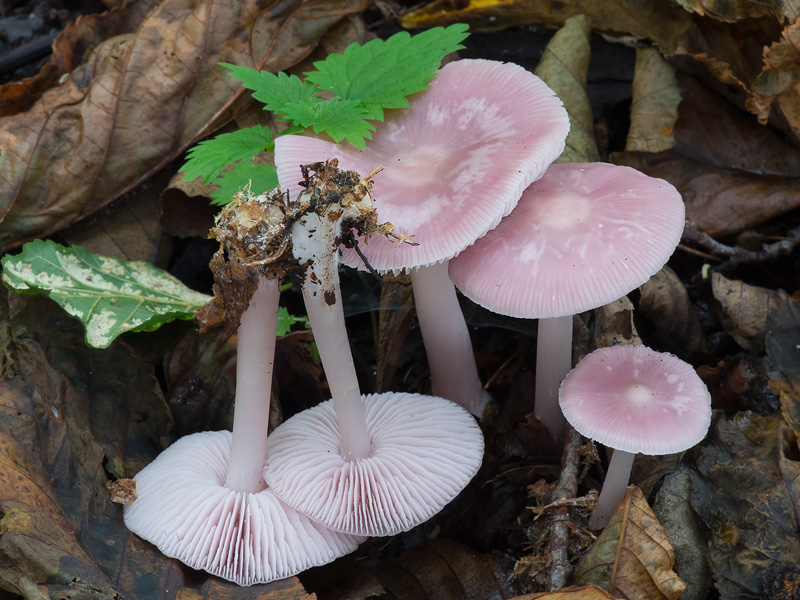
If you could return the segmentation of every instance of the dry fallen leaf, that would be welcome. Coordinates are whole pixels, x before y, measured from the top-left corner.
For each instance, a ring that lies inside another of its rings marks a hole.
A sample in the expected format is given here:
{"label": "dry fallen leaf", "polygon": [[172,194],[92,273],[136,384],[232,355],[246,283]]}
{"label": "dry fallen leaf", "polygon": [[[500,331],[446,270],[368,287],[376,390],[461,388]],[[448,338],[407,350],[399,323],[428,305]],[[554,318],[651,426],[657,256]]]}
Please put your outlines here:
{"label": "dry fallen leaf", "polygon": [[512,598],[509,600],[614,600],[614,597],[601,588],[592,584],[587,585],[571,586],[556,591],[523,595]]}
{"label": "dry fallen leaf", "polygon": [[620,598],[657,600],[662,599],[676,600],[686,590],[686,586],[673,570],[675,554],[666,534],[638,488],[629,487],[624,498],[596,542],[575,568],[572,579],[579,583],[593,583],[609,591],[615,597]]}
{"label": "dry fallen leaf", "polygon": [[690,360],[707,352],[707,345],[698,314],[682,281],[669,267],[666,266],[648,280],[640,289],[641,294],[638,306],[640,312],[652,325],[652,338],[666,349],[684,360]]}
{"label": "dry fallen leaf", "polygon": [[682,100],[674,70],[654,48],[641,47],[636,49],[636,60],[633,83],[633,97],[631,105],[631,122],[626,143],[626,151],[658,152],[671,148],[674,144],[674,126],[678,116],[678,106]]}
{"label": "dry fallen leaf", "polygon": [[587,77],[591,54],[590,45],[591,21],[584,15],[577,15],[567,19],[562,28],[555,34],[546,47],[535,72],[556,94],[564,104],[569,117],[570,127],[566,142],[566,148],[556,162],[589,162],[598,160],[599,155],[594,138],[594,126],[592,110],[586,95]]}
{"label": "dry fallen leaf", "polygon": [[721,305],[725,315],[724,326],[742,348],[753,351],[763,352],[765,348],[765,338],[768,331],[768,321],[792,310],[792,306],[798,303],[782,290],[775,290],[749,285],[739,281],[728,279],[718,273],[713,273],[711,281],[713,295]]}
{"label": "dry fallen leaf", "polygon": [[749,18],[755,18],[772,15],[783,21],[785,17],[791,21],[796,20],[800,15],[800,5],[794,0],[782,0],[775,2],[753,2],[749,0],[676,0],[679,5],[690,11],[724,21],[734,21]]}
{"label": "dry fallen leaf", "polygon": [[231,118],[227,112],[244,90],[218,63],[222,61],[274,71],[288,68],[310,53],[321,35],[347,13],[361,11],[367,2],[340,3],[333,0],[292,1],[270,4],[266,9],[254,0],[208,3],[167,0],[156,5],[135,31],[112,37],[91,50],[86,61],[70,73],[63,84],[48,90],[29,111],[0,119],[0,146],[3,150],[0,172],[0,244],[7,249],[32,238],[45,236],[97,210],[151,176],[198,139]]}
{"label": "dry fallen leaf", "polygon": [[710,531],[709,558],[715,585],[722,599],[760,598],[761,577],[768,568],[779,563],[800,564],[800,539],[797,534],[797,516],[800,511],[800,463],[796,460],[797,438],[779,417],[741,412],[732,417],[720,419],[712,429],[697,461],[697,470],[691,476],[692,506]]}

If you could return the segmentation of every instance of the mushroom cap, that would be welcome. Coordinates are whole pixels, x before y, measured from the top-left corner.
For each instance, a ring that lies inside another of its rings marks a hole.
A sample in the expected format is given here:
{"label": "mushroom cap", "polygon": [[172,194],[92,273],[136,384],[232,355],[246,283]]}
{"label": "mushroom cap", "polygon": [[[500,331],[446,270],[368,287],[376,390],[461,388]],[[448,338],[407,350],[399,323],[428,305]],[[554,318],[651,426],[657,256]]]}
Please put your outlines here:
{"label": "mushroom cap", "polygon": [[404,393],[386,393],[362,396],[373,452],[368,458],[349,462],[342,457],[339,430],[332,402],[327,401],[292,417],[277,428],[268,439],[268,459],[264,474],[272,490],[286,502],[331,529],[372,536],[386,536],[409,530],[437,513],[461,491],[477,472],[483,457],[483,436],[473,417],[458,405],[442,398]]}
{"label": "mushroom cap", "polygon": [[627,452],[654,455],[677,453],[692,447],[704,438],[710,425],[711,414],[710,395],[706,386],[689,364],[670,354],[658,352],[644,346],[614,346],[596,350],[585,357],[567,376],[560,386],[559,401],[564,415],[576,431],[609,447]]}
{"label": "mushroom cap", "polygon": [[331,531],[283,503],[268,489],[257,493],[237,492],[224,487],[230,450],[231,433],[227,431],[197,433],[181,438],[135,476],[138,499],[124,507],[124,521],[129,530],[157,546],[162,553],[188,565],[244,586],[285,578],[317,565],[325,564],[356,549],[365,538]]}
{"label": "mushroom cap", "polygon": [[665,264],[679,242],[685,219],[684,204],[678,191],[666,181],[647,176],[629,167],[600,163],[563,163],[550,166],[544,176],[525,190],[516,208],[493,230],[450,262],[449,273],[456,286],[469,298],[493,312],[521,318],[551,318],[571,315],[602,306],[623,296],[644,283]]}
{"label": "mushroom cap", "polygon": [[[299,165],[336,157],[342,167],[365,176],[381,165],[383,171],[374,178],[373,198],[380,222],[392,222],[396,232],[412,236],[419,246],[399,245],[378,236],[359,247],[377,271],[395,271],[442,262],[455,255],[491,229],[512,210],[524,189],[543,174],[548,165],[562,152],[569,127],[568,116],[561,102],[543,81],[518,65],[478,59],[447,63],[431,83],[430,88],[410,97],[410,108],[388,111],[362,152],[345,143],[339,144],[304,136],[284,136],[276,139],[275,160],[281,187],[289,190],[293,199],[299,194]],[[352,267],[363,267],[363,262],[353,249],[343,249],[342,261]]]}

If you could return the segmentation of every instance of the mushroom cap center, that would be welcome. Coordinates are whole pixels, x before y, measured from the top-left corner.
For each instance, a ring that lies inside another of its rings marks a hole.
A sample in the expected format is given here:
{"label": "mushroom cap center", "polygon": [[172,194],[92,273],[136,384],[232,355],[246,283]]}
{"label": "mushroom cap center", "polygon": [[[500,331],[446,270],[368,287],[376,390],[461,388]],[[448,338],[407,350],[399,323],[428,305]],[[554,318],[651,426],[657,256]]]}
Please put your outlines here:
{"label": "mushroom cap center", "polygon": [[590,199],[586,196],[568,191],[563,191],[559,193],[542,196],[534,205],[532,213],[535,222],[548,229],[559,230],[570,230],[575,229],[588,219],[592,212]]}

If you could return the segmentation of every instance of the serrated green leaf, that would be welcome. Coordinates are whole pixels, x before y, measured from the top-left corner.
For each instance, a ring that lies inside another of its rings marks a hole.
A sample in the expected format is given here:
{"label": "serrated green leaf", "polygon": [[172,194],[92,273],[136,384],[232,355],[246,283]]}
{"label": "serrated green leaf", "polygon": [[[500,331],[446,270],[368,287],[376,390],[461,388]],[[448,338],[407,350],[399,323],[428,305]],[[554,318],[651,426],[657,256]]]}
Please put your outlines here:
{"label": "serrated green leaf", "polygon": [[376,128],[366,120],[366,111],[354,101],[341,101],[331,100],[321,103],[316,109],[315,121],[308,124],[318,133],[324,131],[334,142],[338,143],[345,139],[357,148],[363,150],[365,146],[365,139],[371,139],[371,133]]}
{"label": "serrated green leaf", "polygon": [[277,325],[277,337],[283,336],[289,333],[292,326],[298,323],[302,323],[306,329],[310,328],[310,323],[308,317],[297,317],[289,313],[288,309],[286,307],[280,306],[278,310]]}
{"label": "serrated green leaf", "polygon": [[230,76],[242,82],[244,87],[253,91],[253,98],[265,104],[265,109],[273,112],[281,119],[288,112],[290,108],[299,105],[313,106],[322,100],[314,96],[319,92],[318,88],[294,75],[288,75],[282,72],[275,74],[265,71],[258,71],[251,68],[222,63],[220,64],[230,70]]}
{"label": "serrated green leaf", "polygon": [[86,342],[91,347],[105,348],[120,334],[127,331],[151,331],[172,320],[193,318],[195,310],[210,300],[209,296],[191,290],[166,272],[144,261],[123,261],[115,258],[90,253],[81,247],[65,247],[51,241],[35,240],[24,245],[21,253],[15,256],[7,255],[2,258],[3,281],[6,286],[19,292],[43,294],[54,300],[69,314],[84,323],[86,330]]}
{"label": "serrated green leaf", "polygon": [[362,45],[352,44],[341,54],[331,54],[324,60],[313,63],[316,71],[305,73],[307,81],[312,83],[344,100],[357,100],[367,111],[367,118],[383,120],[383,108],[403,108],[408,106],[407,96],[427,88],[446,54],[465,47],[460,43],[468,36],[467,24],[455,24],[448,27],[439,27],[428,30],[412,37],[406,31],[395,34],[385,41],[376,39]]}
{"label": "serrated green leaf", "polygon": [[278,185],[277,171],[274,166],[266,164],[258,164],[248,160],[236,163],[231,169],[218,177],[213,183],[221,187],[212,193],[212,204],[219,206],[225,205],[231,201],[234,195],[249,184],[254,195],[262,194]]}
{"label": "serrated green leaf", "polygon": [[267,127],[256,125],[253,127],[219,135],[212,139],[201,142],[188,151],[188,159],[180,171],[184,173],[184,180],[189,181],[202,176],[204,184],[208,184],[233,162],[245,159],[251,159],[258,154],[270,148],[273,144],[271,130]]}

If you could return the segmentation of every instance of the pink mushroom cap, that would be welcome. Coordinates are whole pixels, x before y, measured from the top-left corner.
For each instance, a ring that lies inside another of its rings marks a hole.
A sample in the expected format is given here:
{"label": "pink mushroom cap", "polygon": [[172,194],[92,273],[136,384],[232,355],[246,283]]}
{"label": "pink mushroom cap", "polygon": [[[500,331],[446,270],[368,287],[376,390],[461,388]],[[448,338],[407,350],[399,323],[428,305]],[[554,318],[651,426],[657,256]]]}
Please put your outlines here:
{"label": "pink mushroom cap", "polygon": [[373,454],[366,458],[350,462],[342,456],[339,431],[332,403],[327,401],[292,417],[274,431],[268,441],[268,459],[264,474],[271,488],[286,502],[331,529],[372,536],[386,536],[409,530],[434,515],[455,497],[474,476],[481,464],[483,453],[483,436],[473,417],[455,403],[436,397],[402,393],[363,395]]}
{"label": "pink mushroom cap", "polygon": [[[383,238],[374,238],[359,247],[376,270],[385,272],[430,265],[450,259],[493,227],[513,209],[523,190],[542,175],[549,164],[562,153],[569,126],[568,116],[559,99],[543,81],[518,65],[486,60],[462,60],[446,64],[431,83],[431,87],[411,97],[409,108],[387,112],[385,121],[378,124],[364,152],[349,146],[305,136],[286,135],[276,140],[275,160],[281,185],[295,199],[299,193],[300,165],[338,157],[341,168],[358,172],[364,177],[380,165],[384,170],[375,178],[373,196],[380,221],[393,223],[400,234],[413,235],[419,246],[395,244]],[[342,261],[351,267],[364,266],[355,251],[343,249]]]}
{"label": "pink mushroom cap", "polygon": [[356,549],[365,538],[331,531],[285,504],[269,489],[257,493],[237,492],[224,487],[230,451],[231,433],[226,431],[197,433],[180,439],[135,476],[138,499],[124,508],[124,520],[128,529],[157,546],[162,553],[188,565],[244,586],[285,578],[317,565],[325,564]]}
{"label": "pink mushroom cap", "polygon": [[551,318],[572,315],[601,306],[617,299],[643,284],[665,264],[679,242],[685,219],[684,205],[678,191],[666,181],[647,176],[629,167],[602,163],[563,163],[550,166],[544,176],[526,189],[514,211],[484,237],[450,261],[449,274],[454,283],[470,299],[494,312],[521,318]]}
{"label": "pink mushroom cap", "polygon": [[670,354],[658,352],[644,346],[614,346],[599,349],[586,356],[567,376],[560,386],[559,401],[564,415],[576,431],[609,447],[631,453],[659,455],[681,452],[700,442],[705,436],[710,425],[711,414],[710,395],[706,386],[689,364]]}

